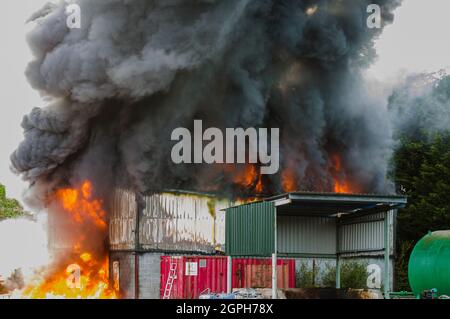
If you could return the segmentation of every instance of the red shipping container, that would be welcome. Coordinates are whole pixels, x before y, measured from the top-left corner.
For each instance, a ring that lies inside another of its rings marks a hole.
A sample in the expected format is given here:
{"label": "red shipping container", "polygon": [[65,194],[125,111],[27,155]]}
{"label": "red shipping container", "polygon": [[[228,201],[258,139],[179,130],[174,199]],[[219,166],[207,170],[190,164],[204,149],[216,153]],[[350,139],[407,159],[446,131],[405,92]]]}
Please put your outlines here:
{"label": "red shipping container", "polygon": [[[272,285],[272,259],[268,258],[233,258],[232,261],[233,272],[232,283],[233,288],[270,288]],[[295,259],[277,259],[277,288],[295,288]]]}
{"label": "red shipping container", "polygon": [[218,256],[161,256],[161,285],[160,283],[161,298],[163,298],[169,277],[171,265],[176,267],[176,275],[169,295],[170,299],[197,299],[203,291],[209,290],[213,293],[222,293],[226,292],[227,286],[227,258]]}
{"label": "red shipping container", "polygon": [[[169,299],[197,299],[202,292],[209,291],[212,293],[225,293],[227,288],[227,257],[217,256],[161,256],[161,271],[160,294],[162,299],[167,286],[169,292]],[[233,288],[271,288],[271,283],[272,269],[271,264],[272,260],[269,258],[232,258],[232,284]],[[277,259],[277,282],[279,288],[295,288],[295,260],[291,259]],[[171,286],[169,276],[171,267],[175,268],[174,272],[176,275]]]}

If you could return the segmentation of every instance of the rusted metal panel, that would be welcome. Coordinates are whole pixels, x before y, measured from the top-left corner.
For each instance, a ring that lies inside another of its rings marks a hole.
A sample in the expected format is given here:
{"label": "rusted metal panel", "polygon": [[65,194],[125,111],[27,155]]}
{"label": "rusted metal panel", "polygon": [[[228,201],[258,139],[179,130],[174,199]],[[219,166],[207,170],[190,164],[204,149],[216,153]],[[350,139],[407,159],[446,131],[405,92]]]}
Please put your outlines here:
{"label": "rusted metal panel", "polygon": [[336,254],[336,221],[334,218],[320,217],[285,216],[277,216],[278,227],[277,230],[277,242],[278,252],[281,254],[299,255],[303,254],[322,255]]}
{"label": "rusted metal panel", "polygon": [[150,249],[156,249],[164,251],[186,251],[213,252],[216,245],[223,245],[223,235],[224,221],[219,214],[219,210],[227,203],[223,201],[207,196],[188,194],[181,194],[163,193],[144,197],[145,205],[140,222],[139,240],[141,248],[145,250]]}
{"label": "rusted metal panel", "polygon": [[216,249],[221,251],[224,252],[225,250],[225,243],[226,231],[225,227],[226,219],[226,213],[224,209],[230,206],[230,203],[227,201],[221,200],[223,201],[219,201],[216,203],[215,212],[216,210],[215,219],[215,226],[214,231],[215,237]]}
{"label": "rusted metal panel", "polygon": [[[225,240],[225,219],[223,209],[230,205],[228,200],[206,195],[178,192],[169,192],[153,194],[139,198],[131,191],[119,189],[114,193],[111,205],[110,224],[110,250],[166,251],[164,252],[175,251],[211,253],[217,248],[223,247]],[[137,220],[139,231],[136,235]]]}
{"label": "rusted metal panel", "polygon": [[[232,288],[270,288],[272,284],[272,260],[269,258],[233,258],[232,263]],[[277,259],[277,288],[295,288],[295,259]]]}
{"label": "rusted metal panel", "polygon": [[131,250],[135,248],[135,232],[136,224],[137,204],[135,192],[123,189],[116,189],[113,194],[113,198],[110,209],[109,232],[110,250]]}

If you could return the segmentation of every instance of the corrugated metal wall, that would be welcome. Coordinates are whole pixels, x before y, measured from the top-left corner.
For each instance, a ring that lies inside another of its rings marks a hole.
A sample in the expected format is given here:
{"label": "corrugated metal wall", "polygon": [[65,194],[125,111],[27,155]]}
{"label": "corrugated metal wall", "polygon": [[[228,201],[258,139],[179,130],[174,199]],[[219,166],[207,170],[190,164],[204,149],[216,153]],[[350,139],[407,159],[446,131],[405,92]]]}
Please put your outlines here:
{"label": "corrugated metal wall", "polygon": [[110,248],[113,250],[131,250],[135,248],[135,235],[136,221],[137,205],[135,193],[124,189],[116,189],[114,192],[111,207],[109,226],[109,234]]}
{"label": "corrugated metal wall", "polygon": [[161,256],[160,298],[163,299],[165,289],[168,281],[170,270],[172,264],[176,265],[176,274],[170,294],[170,299],[197,299],[201,293],[205,293],[209,289],[211,293],[222,293],[226,292],[227,286],[227,258],[216,256]]}
{"label": "corrugated metal wall", "polygon": [[224,241],[216,236],[215,228],[223,228],[224,225],[217,225],[220,221],[215,218],[216,211],[215,204],[213,199],[199,196],[189,195],[159,194],[145,197],[145,207],[140,222],[140,243],[143,249],[155,249],[169,251],[173,250],[194,251],[203,251],[207,252],[212,251],[215,245]]}
{"label": "corrugated metal wall", "polygon": [[135,245],[136,237],[136,219],[139,209],[136,196],[133,192],[121,189],[116,189],[111,205],[110,230],[110,249],[115,250],[141,250],[164,251],[201,252],[209,253],[214,251],[216,246],[223,246],[225,242],[225,214],[221,209],[231,205],[228,200],[188,193],[161,193],[142,197],[143,206],[139,214],[139,244]]}
{"label": "corrugated metal wall", "polygon": [[305,254],[324,255],[336,253],[336,218],[317,217],[283,216],[278,216],[277,241],[278,252],[281,254],[294,254],[292,255]]}
{"label": "corrugated metal wall", "polygon": [[[163,298],[165,289],[168,281],[171,265],[176,266],[176,274],[170,294],[170,299],[193,299],[198,298],[201,293],[209,289],[211,293],[222,293],[226,292],[227,286],[227,257],[219,256],[161,256],[161,278],[160,297]],[[233,258],[232,263],[232,288],[270,288],[272,281],[272,260],[269,258]],[[277,259],[278,283],[278,288],[295,288],[295,259]]]}
{"label": "corrugated metal wall", "polygon": [[[344,257],[349,257],[383,255],[385,242],[384,233],[385,226],[384,221],[386,212],[356,216],[336,218],[336,217],[281,215],[277,215],[277,252],[281,255],[301,257],[322,257],[335,258],[338,251]],[[274,251],[273,233],[274,235],[273,222],[275,208],[271,202],[263,202],[244,205],[227,209],[226,224],[226,254],[233,256],[270,256]],[[390,255],[394,254],[395,213],[391,210],[389,217]]]}
{"label": "corrugated metal wall", "polygon": [[226,218],[226,254],[232,256],[270,256],[274,251],[274,237],[275,207],[272,202],[258,202],[227,209]]}
{"label": "corrugated metal wall", "polygon": [[[349,254],[363,252],[369,252],[383,254],[385,237],[384,239],[384,231],[385,229],[384,220],[386,213],[382,212],[380,213],[358,217],[346,218],[340,223],[339,240],[339,249],[342,254]],[[394,246],[394,214],[390,213],[388,218],[389,218],[390,253],[393,254]]]}

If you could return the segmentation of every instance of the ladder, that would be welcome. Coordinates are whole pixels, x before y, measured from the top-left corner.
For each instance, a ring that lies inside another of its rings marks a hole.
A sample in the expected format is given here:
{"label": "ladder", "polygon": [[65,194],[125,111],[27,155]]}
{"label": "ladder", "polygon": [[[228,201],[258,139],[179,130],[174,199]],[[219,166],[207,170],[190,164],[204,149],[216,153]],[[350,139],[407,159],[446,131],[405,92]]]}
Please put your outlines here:
{"label": "ladder", "polygon": [[178,262],[171,262],[170,267],[169,275],[167,279],[163,297],[163,299],[170,299],[171,294],[174,280],[176,279],[177,263]]}

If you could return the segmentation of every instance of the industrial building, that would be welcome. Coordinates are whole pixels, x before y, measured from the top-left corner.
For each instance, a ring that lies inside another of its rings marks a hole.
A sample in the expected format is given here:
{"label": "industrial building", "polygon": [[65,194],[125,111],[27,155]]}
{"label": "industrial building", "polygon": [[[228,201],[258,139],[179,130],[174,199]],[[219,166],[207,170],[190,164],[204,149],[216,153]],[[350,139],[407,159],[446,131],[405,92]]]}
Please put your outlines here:
{"label": "industrial building", "polygon": [[110,253],[110,275],[120,289],[123,298],[147,298],[156,299],[160,297],[161,256],[166,255],[198,254],[209,255],[222,250],[225,243],[225,212],[221,209],[230,206],[230,202],[212,195],[188,192],[171,191],[140,196],[131,191],[123,189],[117,189],[114,194],[111,209],[109,231]]}
{"label": "industrial building", "polygon": [[[168,275],[161,273],[162,256],[178,256],[213,255],[223,251],[228,257],[225,266],[221,260],[220,277],[226,269],[227,292],[234,288],[233,259],[258,258],[271,258],[277,263],[282,259],[294,259],[297,272],[301,262],[324,260],[336,266],[336,288],[340,287],[340,266],[345,259],[361,260],[379,265],[383,277],[382,284],[385,290],[393,289],[393,258],[395,251],[396,210],[406,204],[407,198],[400,196],[358,195],[319,193],[289,193],[238,206],[229,200],[206,194],[173,191],[139,196],[128,190],[119,189],[115,191],[110,220],[110,275],[122,293],[122,298],[160,298],[163,285],[161,278]],[[272,267],[272,285],[277,282],[277,267]],[[190,260],[199,260],[207,265],[206,258],[194,259]],[[225,285],[220,284],[222,291]]]}
{"label": "industrial building", "polygon": [[[393,288],[393,259],[395,252],[396,209],[406,206],[407,198],[400,196],[353,195],[345,194],[301,193],[295,192],[268,198],[263,201],[232,207],[226,209],[226,254],[233,257],[252,257],[256,256],[263,257],[272,256],[274,260],[281,257],[316,259],[330,259],[336,264],[336,288],[340,288],[340,267],[342,261],[349,258],[366,261],[380,265],[383,279],[382,285],[387,292]],[[274,281],[276,284],[276,267],[273,267],[274,273]]]}

